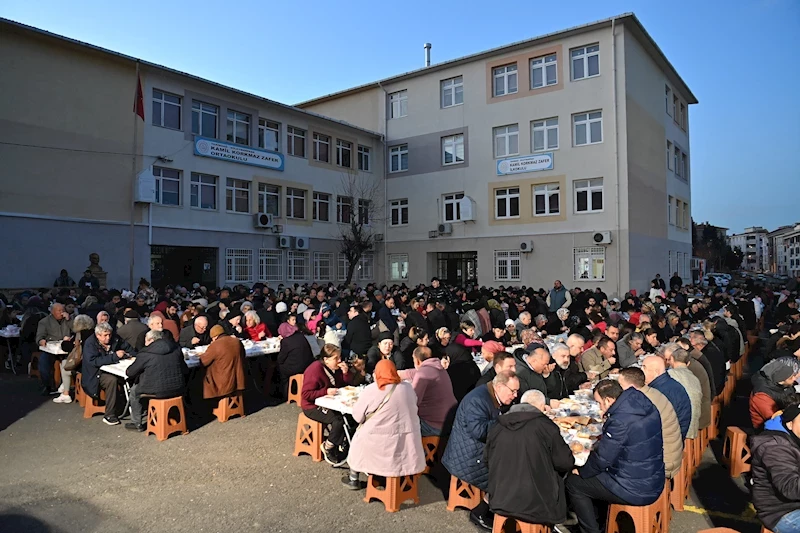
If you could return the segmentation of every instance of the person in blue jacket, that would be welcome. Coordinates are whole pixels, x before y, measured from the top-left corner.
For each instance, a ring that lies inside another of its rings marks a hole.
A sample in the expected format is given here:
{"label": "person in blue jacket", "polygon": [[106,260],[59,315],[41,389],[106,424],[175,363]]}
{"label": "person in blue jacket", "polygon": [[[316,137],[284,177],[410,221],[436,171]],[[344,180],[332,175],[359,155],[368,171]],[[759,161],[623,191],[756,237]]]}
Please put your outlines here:
{"label": "person in blue jacket", "polygon": [[591,452],[585,465],[567,477],[566,488],[571,507],[576,514],[581,533],[601,533],[594,506],[596,501],[639,506],[650,505],[658,499],[665,487],[665,474],[660,414],[657,409],[644,394],[632,387],[624,391],[617,381],[603,380],[595,387],[594,396],[606,418],[603,428],[602,436]]}
{"label": "person in blue jacket", "polygon": [[682,384],[670,376],[666,371],[665,361],[659,356],[650,356],[645,358],[642,364],[642,370],[645,375],[645,381],[647,385],[657,390],[666,396],[676,413],[681,430],[682,439],[686,440],[692,417],[692,408],[690,399],[686,390]]}

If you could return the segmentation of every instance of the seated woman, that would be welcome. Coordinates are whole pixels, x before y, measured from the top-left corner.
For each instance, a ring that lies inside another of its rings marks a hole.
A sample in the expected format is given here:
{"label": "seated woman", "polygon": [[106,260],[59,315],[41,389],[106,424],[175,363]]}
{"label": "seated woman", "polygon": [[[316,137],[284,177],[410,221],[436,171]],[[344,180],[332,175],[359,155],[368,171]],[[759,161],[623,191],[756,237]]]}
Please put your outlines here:
{"label": "seated woman", "polygon": [[273,336],[264,323],[261,322],[261,319],[256,311],[251,310],[246,312],[245,317],[245,331],[248,338],[253,341],[261,341],[267,338],[271,338]]}
{"label": "seated woman", "polygon": [[359,472],[386,477],[398,477],[419,474],[426,468],[425,455],[421,441],[420,421],[417,412],[417,398],[411,384],[401,381],[394,364],[389,360],[384,359],[377,363],[374,374],[375,382],[363,390],[353,408],[353,418],[361,424],[353,439],[348,459],[350,472],[342,481],[348,489],[360,490]]}
{"label": "seated woman", "polygon": [[[334,466],[342,466],[348,457],[344,447],[345,436],[343,415],[339,412],[319,407],[315,404],[316,399],[328,395],[334,395],[337,389],[345,386],[350,380],[349,370],[346,364],[341,361],[341,352],[339,348],[333,345],[328,344],[323,347],[319,359],[310,364],[303,374],[303,384],[301,392],[301,406],[305,415],[311,419],[330,426],[328,438],[323,443],[321,447],[326,462]],[[308,346],[301,333],[298,337]]]}
{"label": "seated woman", "polygon": [[460,328],[461,332],[455,337],[455,343],[465,347],[472,351],[475,348],[480,348],[484,342],[474,338],[475,332],[475,327],[474,323],[468,320],[462,320],[460,323]]}
{"label": "seated woman", "polygon": [[[277,363],[280,374],[280,381],[282,397],[287,397],[288,387],[291,376],[305,372],[308,367],[313,364],[315,358],[312,349],[303,332],[295,325],[290,322],[285,322],[279,326],[278,333],[281,338],[280,350],[277,357]],[[291,316],[288,318],[292,319],[295,317]]]}
{"label": "seated woman", "polygon": [[400,343],[400,352],[402,359],[402,363],[396,363],[397,370],[405,370],[414,368],[413,351],[419,346],[427,347],[429,342],[429,336],[426,330],[416,326],[412,326],[409,331],[408,336],[402,339]]}

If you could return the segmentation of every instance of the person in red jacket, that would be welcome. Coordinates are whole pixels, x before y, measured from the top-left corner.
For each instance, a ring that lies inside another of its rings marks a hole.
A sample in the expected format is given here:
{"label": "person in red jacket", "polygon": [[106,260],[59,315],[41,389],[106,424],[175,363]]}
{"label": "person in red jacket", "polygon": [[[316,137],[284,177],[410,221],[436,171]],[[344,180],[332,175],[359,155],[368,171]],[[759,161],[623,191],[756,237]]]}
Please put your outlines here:
{"label": "person in red jacket", "polygon": [[245,330],[249,339],[253,341],[261,341],[274,336],[272,334],[264,323],[262,323],[260,318],[256,311],[250,310],[245,315]]}
{"label": "person in red jacket", "polygon": [[754,428],[761,429],[766,421],[770,419],[778,410],[777,401],[787,392],[791,391],[797,374],[792,366],[785,364],[781,359],[770,362],[751,378],[753,387],[749,402],[749,409],[752,423]]}

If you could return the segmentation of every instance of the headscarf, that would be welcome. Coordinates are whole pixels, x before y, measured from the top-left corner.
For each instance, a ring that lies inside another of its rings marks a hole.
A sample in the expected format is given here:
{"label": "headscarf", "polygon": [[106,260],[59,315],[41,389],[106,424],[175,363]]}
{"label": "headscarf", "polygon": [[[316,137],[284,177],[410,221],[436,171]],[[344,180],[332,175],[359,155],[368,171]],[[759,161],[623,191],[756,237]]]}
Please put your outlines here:
{"label": "headscarf", "polygon": [[495,299],[491,299],[487,301],[486,306],[489,309],[497,309],[502,310],[502,309],[499,303]]}
{"label": "headscarf", "polygon": [[280,324],[278,328],[278,335],[282,337],[282,338],[286,338],[292,335],[299,330],[297,327],[289,324],[288,322],[283,322],[285,323]]}
{"label": "headscarf", "polygon": [[556,312],[558,319],[562,321],[566,320],[569,314],[569,310],[564,308],[559,308]]}
{"label": "headscarf", "polygon": [[401,382],[401,380],[397,372],[395,364],[391,361],[387,359],[383,359],[377,363],[373,375],[379,389],[383,390],[387,384],[397,384]]}

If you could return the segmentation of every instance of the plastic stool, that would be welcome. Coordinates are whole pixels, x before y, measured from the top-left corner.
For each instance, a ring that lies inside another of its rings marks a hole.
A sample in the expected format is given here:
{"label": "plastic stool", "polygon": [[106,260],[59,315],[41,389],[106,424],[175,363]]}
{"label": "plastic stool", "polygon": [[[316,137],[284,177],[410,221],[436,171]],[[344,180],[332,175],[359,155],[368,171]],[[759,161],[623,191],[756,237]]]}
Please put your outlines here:
{"label": "plastic stool", "polygon": [[723,391],[723,397],[724,403],[727,407],[729,405],[734,395],[736,386],[736,380],[732,373],[729,373],[726,379],[725,387]]}
{"label": "plastic stool", "polygon": [[85,407],[86,399],[87,395],[85,393],[82,388],[82,374],[79,372],[77,372],[74,380],[75,388],[75,400],[81,407]]}
{"label": "plastic stool", "polygon": [[691,475],[688,475],[689,463],[689,451],[685,446],[681,466],[678,472],[672,479],[667,481],[670,483],[670,493],[669,502],[676,511],[683,511],[683,506],[684,502],[688,497],[691,484]]}
{"label": "plastic stool", "polygon": [[729,473],[731,477],[737,477],[745,472],[749,472],[751,468],[749,461],[751,457],[749,448],[747,444],[747,434],[738,427],[730,426],[727,429],[722,451],[722,461],[729,469]]}
{"label": "plastic stool", "polygon": [[[146,435],[154,434],[159,441],[163,441],[173,434],[178,433],[182,435],[188,434],[184,409],[183,396],[166,399],[149,399]],[[174,414],[178,416],[170,416]]]}
{"label": "plastic stool", "polygon": [[720,402],[715,399],[711,404],[711,424],[709,427],[709,436],[708,434],[709,441],[717,439],[719,435],[719,426],[721,419],[721,406]]}
{"label": "plastic stool", "polygon": [[100,399],[98,400],[88,395],[85,396],[84,413],[83,417],[86,419],[92,418],[96,414],[105,414],[105,391],[101,389],[100,392]]}
{"label": "plastic stool", "polygon": [[297,457],[304,453],[310,455],[315,463],[322,461],[322,454],[321,447],[323,439],[323,430],[322,423],[309,419],[302,411],[298,416],[295,445],[293,455]]}
{"label": "plastic stool", "polygon": [[[493,524],[492,533],[551,533],[552,531],[551,527],[547,525],[526,523],[516,519],[502,516],[498,514],[495,514]],[[509,531],[507,527],[510,522],[515,528]]]}
{"label": "plastic stool", "polygon": [[218,406],[212,410],[213,415],[221,422],[225,422],[235,416],[245,417],[243,405],[243,398],[241,394],[232,395],[220,398]]}
{"label": "plastic stool", "polygon": [[40,352],[34,352],[31,356],[31,360],[29,364],[29,376],[32,378],[40,378],[40,374],[38,369],[38,365],[39,357]]}
{"label": "plastic stool", "polygon": [[447,510],[452,512],[458,507],[465,508],[471,510],[475,508],[482,500],[484,493],[477,488],[451,475],[451,481],[448,499]]}
{"label": "plastic stool", "polygon": [[393,477],[385,478],[385,486],[381,487],[378,481],[379,476],[369,475],[364,503],[368,503],[374,499],[380,500],[384,505],[387,512],[398,512],[402,503],[408,500],[412,500],[415,504],[419,504],[419,499],[417,483],[420,474],[410,475],[411,476]]}
{"label": "plastic stool", "polygon": [[699,431],[695,440],[695,456],[694,460],[695,464],[695,469],[699,468],[699,467],[702,462],[703,456],[708,443],[707,438],[707,432],[705,428]]}
{"label": "plastic stool", "polygon": [[669,497],[669,484],[665,484],[665,487],[658,499],[652,504],[645,506],[637,506],[614,504],[610,505],[606,527],[606,533],[620,533],[618,521],[618,516],[624,513],[629,515],[634,523],[635,533],[667,533],[669,524],[664,500]]}
{"label": "plastic stool", "polygon": [[288,394],[287,403],[294,403],[301,406],[301,392],[303,384],[303,374],[297,374],[290,377],[288,387]]}
{"label": "plastic stool", "polygon": [[[56,389],[60,387],[62,383],[61,374],[61,361],[57,359],[54,360],[54,365],[53,378]],[[64,391],[68,394],[69,391]]]}
{"label": "plastic stool", "polygon": [[422,437],[422,444],[425,455],[426,466],[422,473],[423,474],[429,474],[431,469],[437,461],[437,453],[440,442],[440,437],[436,436],[430,436],[426,437]]}

